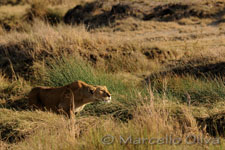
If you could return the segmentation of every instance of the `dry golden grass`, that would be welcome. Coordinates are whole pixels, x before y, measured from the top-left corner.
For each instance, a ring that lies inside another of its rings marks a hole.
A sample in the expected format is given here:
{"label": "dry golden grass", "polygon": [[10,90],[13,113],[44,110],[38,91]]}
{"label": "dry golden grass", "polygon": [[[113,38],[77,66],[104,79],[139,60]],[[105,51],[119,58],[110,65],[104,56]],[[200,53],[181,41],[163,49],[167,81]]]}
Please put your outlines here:
{"label": "dry golden grass", "polygon": [[[206,73],[213,69],[218,72],[224,73],[225,39],[224,16],[202,18],[198,16],[192,16],[172,21],[159,20],[155,19],[149,20],[144,20],[130,16],[126,18],[116,20],[110,24],[89,30],[87,26],[83,24],[73,26],[64,24],[62,20],[63,15],[70,9],[79,4],[85,4],[94,0],[77,1],[67,0],[57,0],[39,1],[21,0],[19,5],[4,5],[0,6],[0,33],[0,150],[5,149],[100,149],[216,149],[224,149],[224,132],[223,123],[225,106],[224,101],[225,97],[224,88],[224,75],[206,76],[199,76],[194,73],[190,75],[177,73],[171,76],[171,72],[178,67],[188,68],[190,66],[200,72],[205,69]],[[34,111],[28,110],[27,105],[28,100],[26,95],[33,86],[42,85],[59,86],[80,78],[90,83],[107,85],[113,97],[113,101],[111,105],[100,104],[88,105],[82,113],[76,115],[74,125],[62,116],[48,112]],[[219,145],[207,144],[200,144],[188,145],[184,143],[177,145],[170,144],[160,145],[142,144],[136,145],[131,143],[126,145],[119,143],[120,136],[127,137],[131,135],[136,138],[164,137],[168,135],[179,137],[184,141],[187,136],[191,134],[208,138],[215,138],[207,127],[218,133],[217,137],[221,140]],[[192,9],[209,13],[204,3],[208,2],[213,12],[221,9],[224,2],[220,0],[212,2],[208,0],[201,1],[159,0],[149,1],[145,0],[139,1],[135,0],[129,3],[138,8],[143,5],[149,9],[143,9],[146,13],[150,12],[149,8],[180,2],[184,4],[193,3]],[[113,144],[103,145],[102,138],[108,134],[114,136],[116,140]],[[51,22],[47,16],[58,17],[60,21],[56,23]],[[118,1],[107,0],[108,7]],[[24,21],[29,14],[34,15],[30,21]],[[10,30],[5,30],[3,23],[9,24]],[[160,76],[159,71],[165,72],[165,78]],[[156,78],[150,78],[151,74],[156,74]],[[210,65],[217,66],[210,69]],[[215,120],[214,125],[210,120]],[[220,128],[215,129],[213,125]],[[149,76],[150,81],[146,82]],[[200,4],[204,4],[202,9]],[[217,3],[218,7],[214,7]]]}
{"label": "dry golden grass", "polygon": [[[153,99],[150,104],[145,104],[136,108],[133,112],[133,119],[127,123],[118,122],[109,116],[97,117],[82,117],[76,118],[74,126],[74,132],[71,132],[70,124],[69,120],[64,119],[62,116],[58,116],[51,113],[41,112],[20,112],[3,109],[0,114],[2,118],[1,123],[2,130],[13,127],[14,133],[18,134],[7,134],[4,136],[9,136],[13,140],[14,135],[16,139],[21,141],[10,146],[11,149],[27,149],[28,147],[32,149],[106,149],[119,149],[127,147],[131,149],[147,149],[145,148],[152,149],[182,149],[219,149],[224,145],[200,144],[186,145],[185,142],[187,136],[192,135],[203,137],[202,132],[199,131],[197,124],[192,115],[192,110],[186,106],[174,104],[164,100],[164,104],[156,104]],[[120,135],[126,140],[131,134],[134,141],[137,138],[165,138],[169,136],[176,138],[178,137],[182,139],[182,143],[178,145],[171,144],[157,145],[152,145],[147,143],[143,144],[134,144],[133,142],[126,144],[120,143]],[[104,145],[102,142],[102,138],[107,135],[111,135],[115,137],[115,142],[109,145]],[[211,137],[204,135],[205,140]],[[222,138],[220,142],[224,142]],[[142,103],[141,100],[138,102]]]}

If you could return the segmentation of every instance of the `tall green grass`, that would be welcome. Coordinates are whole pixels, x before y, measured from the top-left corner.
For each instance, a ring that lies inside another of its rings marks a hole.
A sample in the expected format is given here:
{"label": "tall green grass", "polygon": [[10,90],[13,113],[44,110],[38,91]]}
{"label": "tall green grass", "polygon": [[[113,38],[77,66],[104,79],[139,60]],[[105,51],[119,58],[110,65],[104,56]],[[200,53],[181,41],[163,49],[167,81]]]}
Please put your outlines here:
{"label": "tall green grass", "polygon": [[197,78],[190,76],[181,76],[183,77],[175,76],[173,77],[169,76],[171,77],[157,79],[151,82],[151,84],[155,92],[159,93],[159,95],[166,95],[171,99],[183,102],[188,102],[189,100],[191,104],[195,105],[204,104],[208,104],[224,100],[225,98],[225,86],[224,82],[220,79],[219,78],[215,79],[206,78],[202,79],[203,78]]}
{"label": "tall green grass", "polygon": [[115,93],[121,94],[128,90],[128,85],[122,82],[122,80],[116,76],[112,74],[93,68],[92,66],[80,59],[61,57],[63,58],[58,58],[47,62],[47,66],[46,75],[47,77],[45,83],[49,86],[62,86],[73,82],[77,80],[81,80],[89,84],[96,85],[105,85],[111,91]]}
{"label": "tall green grass", "polygon": [[131,97],[135,97],[137,90],[143,93],[141,94],[146,93],[146,89],[143,89],[143,87],[139,87],[135,85],[132,81],[129,83],[125,83],[121,77],[115,74],[109,73],[99,69],[95,68],[86,62],[79,58],[65,57],[61,57],[63,58],[57,58],[47,62],[46,75],[46,80],[44,81],[46,85],[51,86],[62,86],[73,82],[77,80],[81,80],[89,84],[96,85],[103,85],[107,86],[107,87],[112,94],[117,95],[123,95],[123,96],[131,98]]}

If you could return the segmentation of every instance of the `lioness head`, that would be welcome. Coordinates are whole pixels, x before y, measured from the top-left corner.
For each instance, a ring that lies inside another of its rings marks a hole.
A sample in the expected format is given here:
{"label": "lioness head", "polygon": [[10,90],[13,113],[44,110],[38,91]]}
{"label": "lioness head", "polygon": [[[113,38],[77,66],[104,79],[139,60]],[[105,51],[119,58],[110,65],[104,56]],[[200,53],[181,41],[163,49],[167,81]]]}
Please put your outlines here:
{"label": "lioness head", "polygon": [[96,86],[96,91],[95,89],[94,93],[96,100],[102,100],[108,103],[111,102],[111,95],[108,90],[106,86]]}
{"label": "lioness head", "polygon": [[90,85],[86,87],[85,90],[86,95],[84,96],[88,98],[88,99],[92,99],[94,101],[103,101],[108,103],[111,102],[111,95],[108,90],[106,86],[92,86]]}

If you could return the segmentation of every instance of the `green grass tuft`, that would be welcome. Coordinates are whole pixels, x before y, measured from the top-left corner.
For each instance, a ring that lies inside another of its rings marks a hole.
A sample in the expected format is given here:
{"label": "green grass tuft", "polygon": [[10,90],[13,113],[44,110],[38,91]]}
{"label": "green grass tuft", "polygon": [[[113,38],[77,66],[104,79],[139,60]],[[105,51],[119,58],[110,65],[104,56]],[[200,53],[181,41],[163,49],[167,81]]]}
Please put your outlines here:
{"label": "green grass tuft", "polygon": [[94,68],[80,59],[68,58],[64,57],[60,59],[56,59],[49,61],[46,70],[46,78],[44,82],[46,86],[62,86],[73,82],[77,80],[81,80],[89,84],[96,85],[105,85],[113,95],[118,101],[126,101],[124,100],[130,98],[136,94],[134,92],[137,87],[131,84],[125,83],[123,82],[121,78],[110,73],[107,73],[103,71]]}
{"label": "green grass tuft", "polygon": [[225,86],[222,80],[218,79],[206,79],[196,78],[189,76],[179,77],[175,76],[177,77],[169,77],[162,79],[155,80],[151,83],[154,90],[160,94],[158,95],[166,95],[171,99],[178,100],[182,102],[186,102],[190,101],[191,104],[195,105],[204,104],[208,104],[217,102],[221,101],[225,99]]}

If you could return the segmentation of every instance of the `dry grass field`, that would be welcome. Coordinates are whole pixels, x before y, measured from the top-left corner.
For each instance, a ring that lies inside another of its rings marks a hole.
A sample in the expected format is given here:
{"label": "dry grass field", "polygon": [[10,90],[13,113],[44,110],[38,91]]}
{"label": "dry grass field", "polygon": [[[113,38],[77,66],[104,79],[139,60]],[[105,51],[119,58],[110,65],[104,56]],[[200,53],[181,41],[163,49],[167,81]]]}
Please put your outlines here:
{"label": "dry grass field", "polygon": [[[96,1],[88,0],[0,0],[0,150],[14,149],[19,150],[61,150],[114,149],[144,150],[179,149],[187,150],[191,149],[220,150],[225,149],[225,0],[151,0],[102,0]],[[27,96],[32,87],[39,86],[62,86],[77,80],[81,80],[94,85],[106,85],[112,95],[112,103],[108,104],[102,103],[95,103],[87,105],[84,110],[75,115],[75,123],[63,116],[50,112],[29,110]]]}

